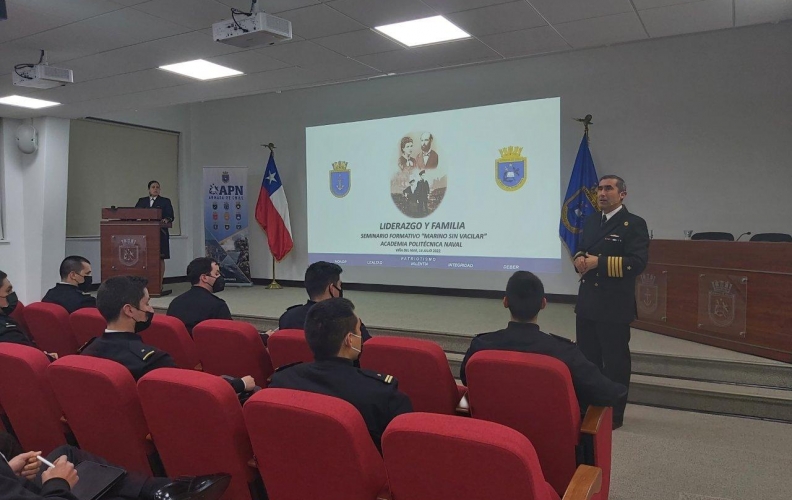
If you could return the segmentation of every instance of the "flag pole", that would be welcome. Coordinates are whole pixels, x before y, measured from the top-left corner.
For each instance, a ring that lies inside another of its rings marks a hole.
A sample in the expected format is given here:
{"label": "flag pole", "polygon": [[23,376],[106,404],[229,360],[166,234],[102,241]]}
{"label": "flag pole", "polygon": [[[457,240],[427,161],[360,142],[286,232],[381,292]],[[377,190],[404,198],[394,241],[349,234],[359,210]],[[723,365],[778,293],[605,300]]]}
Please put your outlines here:
{"label": "flag pole", "polygon": [[[272,280],[266,287],[266,289],[282,289],[283,287],[276,280],[276,260],[273,254],[272,265]],[[270,142],[266,144],[261,144],[262,147],[267,147],[272,153],[276,147],[273,142]]]}

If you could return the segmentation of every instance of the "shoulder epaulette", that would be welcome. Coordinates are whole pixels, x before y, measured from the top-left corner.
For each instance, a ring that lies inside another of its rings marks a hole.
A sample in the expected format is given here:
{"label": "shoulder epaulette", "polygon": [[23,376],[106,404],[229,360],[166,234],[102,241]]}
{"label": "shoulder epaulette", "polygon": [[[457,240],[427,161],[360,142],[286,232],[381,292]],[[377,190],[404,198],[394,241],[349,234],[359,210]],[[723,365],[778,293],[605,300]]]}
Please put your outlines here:
{"label": "shoulder epaulette", "polygon": [[296,362],[280,366],[274,370],[276,373],[297,365],[302,364],[302,363],[303,362],[300,361]]}
{"label": "shoulder epaulette", "polygon": [[397,379],[391,375],[378,373],[370,370],[361,369],[360,372],[366,376],[384,383],[389,384],[394,383]]}
{"label": "shoulder epaulette", "polygon": [[553,334],[549,334],[550,336],[554,338],[571,344],[575,344],[575,342],[573,340],[560,336]]}
{"label": "shoulder epaulette", "polygon": [[82,345],[78,350],[78,353],[82,353],[83,350],[96,340],[97,337],[93,337]]}
{"label": "shoulder epaulette", "polygon": [[149,359],[154,353],[155,355],[156,350],[152,350],[143,355],[142,359],[145,361]]}

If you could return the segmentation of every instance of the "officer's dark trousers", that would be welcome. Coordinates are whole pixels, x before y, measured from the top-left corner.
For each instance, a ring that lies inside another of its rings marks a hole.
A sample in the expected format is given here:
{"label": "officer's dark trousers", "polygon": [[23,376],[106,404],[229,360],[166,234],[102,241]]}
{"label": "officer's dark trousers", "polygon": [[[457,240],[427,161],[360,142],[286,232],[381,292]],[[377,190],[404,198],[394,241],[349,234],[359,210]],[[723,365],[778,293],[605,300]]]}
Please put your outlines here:
{"label": "officer's dark trousers", "polygon": [[[576,322],[576,338],[578,346],[588,360],[600,368],[603,374],[611,380],[621,384],[629,389],[631,370],[631,359],[629,347],[630,335],[630,324],[603,322],[584,319],[578,316]],[[626,394],[623,399],[615,404],[613,410],[613,422],[619,422],[623,420],[627,399]]]}
{"label": "officer's dark trousers", "polygon": [[[152,499],[157,490],[172,481],[166,478],[150,478],[138,473],[128,472],[126,476],[102,497],[102,500],[150,499]],[[86,461],[107,465],[113,465],[101,458],[83,450],[70,446],[62,446],[57,448],[47,456],[48,461],[53,462],[63,455],[76,466],[80,463]],[[40,486],[40,475],[49,468],[42,465],[39,475],[36,479],[36,483]]]}

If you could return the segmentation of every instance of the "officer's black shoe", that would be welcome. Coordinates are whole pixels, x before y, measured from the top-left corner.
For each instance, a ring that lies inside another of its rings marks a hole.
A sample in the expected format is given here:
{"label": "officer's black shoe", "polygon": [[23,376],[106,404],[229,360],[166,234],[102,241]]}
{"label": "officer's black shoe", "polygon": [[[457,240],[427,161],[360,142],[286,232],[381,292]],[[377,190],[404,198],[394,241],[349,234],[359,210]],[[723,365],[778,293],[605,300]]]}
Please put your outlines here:
{"label": "officer's black shoe", "polygon": [[155,500],[218,500],[229,486],[231,478],[229,474],[215,474],[195,477],[183,477],[176,479],[171,483],[159,489],[154,496]]}

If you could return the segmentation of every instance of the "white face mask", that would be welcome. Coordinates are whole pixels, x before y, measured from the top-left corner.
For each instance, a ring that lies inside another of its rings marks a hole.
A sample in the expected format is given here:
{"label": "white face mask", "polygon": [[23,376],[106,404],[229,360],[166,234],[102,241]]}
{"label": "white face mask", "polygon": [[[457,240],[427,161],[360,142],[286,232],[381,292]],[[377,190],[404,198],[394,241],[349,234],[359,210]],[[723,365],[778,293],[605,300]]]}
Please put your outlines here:
{"label": "white face mask", "polygon": [[[354,347],[350,344],[350,348],[355,351],[359,353],[359,354],[362,353],[362,350]],[[361,349],[362,347],[362,336],[360,335],[353,334],[351,333],[352,336],[357,337],[361,339]]]}

